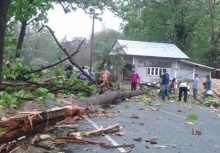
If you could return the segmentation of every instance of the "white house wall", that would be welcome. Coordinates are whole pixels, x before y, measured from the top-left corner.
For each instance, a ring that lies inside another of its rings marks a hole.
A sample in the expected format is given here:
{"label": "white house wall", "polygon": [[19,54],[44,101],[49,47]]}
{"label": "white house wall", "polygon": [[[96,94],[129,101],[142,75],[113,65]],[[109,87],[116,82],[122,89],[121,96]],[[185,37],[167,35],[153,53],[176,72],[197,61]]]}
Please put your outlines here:
{"label": "white house wall", "polygon": [[178,65],[177,79],[182,80],[192,80],[194,79],[194,75],[197,74],[198,74],[199,78],[204,78],[207,76],[205,75],[210,75],[210,71],[212,70],[206,68],[195,66],[197,65],[192,65],[179,62]]}
{"label": "white house wall", "polygon": [[[160,76],[158,75],[153,75],[147,74],[147,68],[149,67],[142,65],[140,65],[139,62],[140,60],[147,61],[152,61],[171,62],[171,68],[166,68],[167,72],[170,74],[170,78],[174,77],[175,73],[175,70],[174,72],[176,65],[176,64],[175,60],[170,60],[172,59],[167,60],[161,59],[163,58],[159,58],[151,57],[153,58],[147,57],[135,57],[135,59],[134,63],[136,67],[136,70],[140,77],[142,82],[160,82],[161,80]],[[163,67],[158,67],[158,69],[163,69]]]}
{"label": "white house wall", "polygon": [[148,67],[144,65],[140,65],[139,61],[152,61],[167,62],[171,62],[171,66],[170,68],[164,67],[160,67],[161,69],[165,68],[170,76],[170,79],[175,78],[179,81],[182,80],[193,80],[194,78],[194,74],[197,73],[201,78],[206,76],[206,75],[210,74],[210,70],[205,68],[199,67],[194,66],[196,65],[192,65],[184,63],[178,62],[177,59],[161,58],[149,57],[145,57],[137,56],[134,58],[131,56],[127,56],[123,58],[126,59],[130,59],[130,61],[134,61],[134,64],[136,68],[136,72],[138,73],[140,77],[142,82],[160,82],[161,80],[160,76],[159,75],[155,76],[156,75],[151,75],[147,74],[147,69]]}

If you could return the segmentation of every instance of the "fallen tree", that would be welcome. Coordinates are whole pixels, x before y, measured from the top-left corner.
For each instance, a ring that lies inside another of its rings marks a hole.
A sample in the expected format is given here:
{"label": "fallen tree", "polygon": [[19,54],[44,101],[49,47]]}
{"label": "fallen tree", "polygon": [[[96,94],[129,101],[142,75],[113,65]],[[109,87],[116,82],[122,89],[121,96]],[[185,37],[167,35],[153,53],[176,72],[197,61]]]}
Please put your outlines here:
{"label": "fallen tree", "polygon": [[114,101],[135,96],[141,95],[149,91],[150,90],[141,90],[135,91],[125,92],[118,90],[114,91],[108,91],[100,95],[96,95],[91,97],[87,99],[79,100],[73,100],[71,101],[72,105],[68,105],[63,107],[56,108],[52,108],[42,112],[27,112],[21,113],[6,120],[2,121],[0,121],[0,127],[1,131],[0,136],[0,144],[12,141],[16,141],[20,139],[22,137],[28,137],[37,133],[42,132],[42,131],[50,126],[54,125],[58,122],[63,121],[66,123],[70,122],[74,116],[82,117],[82,116],[86,115],[87,109],[88,111],[89,106],[107,104],[109,104]]}

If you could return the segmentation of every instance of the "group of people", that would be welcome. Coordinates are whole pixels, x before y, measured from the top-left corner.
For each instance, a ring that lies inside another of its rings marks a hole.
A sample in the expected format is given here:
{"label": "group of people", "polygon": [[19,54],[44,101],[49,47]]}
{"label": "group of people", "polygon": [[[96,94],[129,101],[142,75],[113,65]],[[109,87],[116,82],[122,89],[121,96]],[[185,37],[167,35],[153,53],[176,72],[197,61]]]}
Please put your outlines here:
{"label": "group of people", "polygon": [[[161,82],[162,87],[161,88],[162,95],[162,99],[164,102],[166,97],[170,100],[168,90],[169,87],[169,91],[174,90],[175,93],[175,77],[169,84],[169,75],[166,70],[167,69],[163,69],[163,75],[161,75],[162,83]],[[183,97],[184,102],[187,102],[187,98],[189,87],[187,82],[180,82],[180,83],[178,87],[179,88],[178,101],[181,101],[183,95],[184,99]],[[199,101],[198,98],[198,93],[200,82],[200,78],[199,80],[198,74],[195,74],[195,75],[192,86],[193,92],[193,96],[194,100]],[[204,84],[204,90],[205,88],[203,99],[204,101],[206,97],[210,95],[209,91],[211,91],[211,82],[210,75],[207,75],[206,78],[206,82]]]}
{"label": "group of people", "polygon": [[[161,82],[161,89],[160,91],[162,96],[162,100],[165,101],[167,96],[168,101],[170,98],[169,93],[175,93],[176,87],[175,89],[176,82],[176,78],[173,78],[170,83],[170,79],[169,74],[168,74],[166,69],[163,69],[163,74],[160,76],[162,81]],[[187,97],[189,89],[189,86],[187,82],[180,82],[178,86],[179,92],[178,97],[178,101],[181,101],[183,94],[183,98],[184,102],[187,102]],[[196,101],[200,101],[198,99],[198,93],[200,82],[200,80],[197,73],[195,75],[192,86],[193,93],[193,97]],[[133,69],[130,75],[131,87],[131,91],[134,90],[136,90],[137,84],[140,80],[139,74],[134,71]],[[209,91],[211,91],[211,82],[210,75],[207,75],[206,77],[206,81],[204,84],[204,89],[205,89],[204,93],[203,100],[209,95]]]}
{"label": "group of people", "polygon": [[[92,79],[96,79],[96,76],[94,72],[89,68],[89,69],[85,66],[80,67],[82,68],[83,72],[81,70],[79,73],[77,77],[78,79],[82,80],[86,80],[89,78],[86,75],[86,74],[92,78]],[[101,85],[101,86],[108,87],[109,85],[109,79],[110,73],[105,66],[103,66],[101,71],[99,80],[102,82]],[[69,79],[73,72],[73,68],[72,65],[67,65],[65,68],[66,73],[67,71],[67,78]]]}
{"label": "group of people", "polygon": [[78,79],[85,80],[87,80],[87,76],[84,74],[85,73],[88,75],[93,79],[97,78],[96,77],[94,72],[89,68],[89,70],[86,66],[82,66],[82,70],[85,72],[83,73],[83,72],[80,71],[79,76],[78,74]]}
{"label": "group of people", "polygon": [[[175,93],[176,87],[175,89],[176,82],[176,78],[173,78],[170,83],[170,79],[169,74],[168,74],[166,69],[163,69],[163,74],[160,76],[162,81],[161,82],[161,89],[162,99],[164,102],[167,96],[168,101],[170,99],[169,94],[170,93]],[[180,82],[178,88],[179,88],[178,101],[182,101],[181,100],[183,94],[184,99],[183,97],[184,102],[187,102],[187,93],[189,89],[187,88],[189,87],[187,82]],[[105,68],[107,67],[103,66],[101,71],[100,78],[101,82],[102,80],[102,86],[106,86],[106,88],[109,84],[109,80],[110,72]],[[140,76],[136,73],[134,69],[131,72],[130,76],[131,86],[131,91],[135,90],[137,89],[137,85],[140,80]],[[197,73],[195,75],[192,86],[193,94],[193,98],[198,101],[198,93],[200,82],[200,80]],[[82,80],[87,80],[87,76],[84,73],[85,73],[89,75],[92,79],[96,79],[95,73],[90,69],[88,69],[84,66],[82,66],[83,73],[81,72],[79,73],[78,78]],[[207,75],[206,77],[206,81],[204,84],[204,89],[205,89],[204,93],[203,100],[209,95],[209,91],[211,91],[211,82],[210,75]],[[70,77],[73,72],[73,68],[70,64],[69,66],[67,66],[65,70],[68,72],[67,76]]]}

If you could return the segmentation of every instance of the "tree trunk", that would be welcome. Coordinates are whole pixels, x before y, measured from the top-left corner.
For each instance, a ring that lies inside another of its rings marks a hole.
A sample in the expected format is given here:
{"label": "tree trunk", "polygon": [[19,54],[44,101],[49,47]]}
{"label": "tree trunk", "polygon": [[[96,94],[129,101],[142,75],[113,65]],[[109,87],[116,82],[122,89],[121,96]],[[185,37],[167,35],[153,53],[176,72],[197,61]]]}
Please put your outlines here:
{"label": "tree trunk", "polygon": [[27,21],[23,21],[22,23],[20,32],[18,41],[17,46],[16,55],[15,53],[15,58],[20,58],[21,57],[21,53],[24,39],[27,25]]}
{"label": "tree trunk", "polygon": [[2,132],[0,134],[0,143],[10,142],[8,141],[16,140],[21,137],[24,136],[28,137],[29,136],[38,133],[42,131],[46,128],[52,125],[54,125],[58,122],[63,120],[68,122],[72,120],[72,117],[76,116],[81,117],[85,114],[88,109],[88,106],[98,105],[105,104],[109,104],[114,101],[119,99],[140,95],[145,93],[149,90],[139,90],[137,91],[124,92],[120,91],[110,91],[105,93],[101,95],[96,95],[84,100],[73,100],[72,103],[74,105],[69,105],[62,107],[57,108],[53,108],[43,112],[31,112],[20,114],[10,118],[10,119],[4,121],[0,121],[0,129],[2,129]]}
{"label": "tree trunk", "polygon": [[2,71],[3,61],[4,45],[5,35],[7,23],[7,17],[9,6],[11,2],[11,0],[0,0],[0,85],[2,81]]}

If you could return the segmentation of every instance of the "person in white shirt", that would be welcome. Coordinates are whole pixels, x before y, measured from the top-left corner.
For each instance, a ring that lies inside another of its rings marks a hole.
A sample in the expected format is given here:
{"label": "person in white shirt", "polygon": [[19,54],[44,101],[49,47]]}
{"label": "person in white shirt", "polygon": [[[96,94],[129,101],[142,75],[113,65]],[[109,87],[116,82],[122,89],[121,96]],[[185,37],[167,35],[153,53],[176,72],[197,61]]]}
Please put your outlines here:
{"label": "person in white shirt", "polygon": [[198,74],[195,74],[195,76],[192,87],[193,89],[193,98],[198,101],[198,96],[197,98],[198,94],[198,93],[200,81],[198,77]]}
{"label": "person in white shirt", "polygon": [[181,101],[182,93],[184,93],[184,102],[187,102],[187,91],[188,89],[187,82],[183,82],[179,84],[179,97],[178,101]]}

